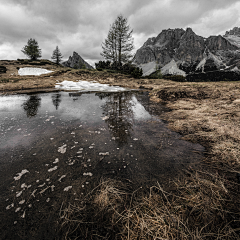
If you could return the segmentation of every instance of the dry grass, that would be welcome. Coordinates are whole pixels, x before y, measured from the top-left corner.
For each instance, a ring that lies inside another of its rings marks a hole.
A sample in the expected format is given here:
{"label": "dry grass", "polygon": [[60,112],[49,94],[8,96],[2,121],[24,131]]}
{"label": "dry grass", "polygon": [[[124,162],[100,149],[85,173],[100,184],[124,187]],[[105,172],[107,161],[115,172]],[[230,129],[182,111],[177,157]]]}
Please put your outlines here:
{"label": "dry grass", "polygon": [[240,228],[235,226],[240,226],[240,212],[233,212],[226,210],[228,205],[239,204],[240,201],[229,198],[228,182],[217,174],[212,174],[204,172],[196,172],[191,170],[186,172],[186,176],[182,179],[171,183],[173,190],[170,192],[165,192],[159,184],[155,186],[151,187],[148,194],[140,189],[131,193],[121,189],[128,188],[120,181],[107,180],[103,181],[90,193],[79,201],[79,204],[73,205],[69,204],[61,209],[62,229],[65,235],[65,239],[83,239],[84,235],[88,239],[191,239],[239,239]]}

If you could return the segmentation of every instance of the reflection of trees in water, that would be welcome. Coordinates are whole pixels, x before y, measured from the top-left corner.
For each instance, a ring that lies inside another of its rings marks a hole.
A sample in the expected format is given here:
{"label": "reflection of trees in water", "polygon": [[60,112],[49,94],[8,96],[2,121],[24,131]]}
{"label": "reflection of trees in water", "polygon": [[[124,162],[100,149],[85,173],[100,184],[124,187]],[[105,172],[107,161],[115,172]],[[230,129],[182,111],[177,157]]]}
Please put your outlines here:
{"label": "reflection of trees in water", "polygon": [[121,145],[128,142],[127,141],[130,136],[130,130],[132,130],[133,113],[132,109],[132,105],[131,101],[132,97],[132,93],[128,92],[123,92],[119,93],[96,93],[97,96],[101,99],[105,98],[107,100],[106,101],[103,107],[103,114],[109,118],[104,121],[106,121],[111,132],[116,141],[120,145]]}
{"label": "reflection of trees in water", "polygon": [[40,97],[35,95],[31,95],[28,99],[28,100],[25,101],[22,106],[23,106],[24,111],[25,111],[28,118],[35,117],[33,116],[37,115],[38,110],[41,105],[41,99]]}
{"label": "reflection of trees in water", "polygon": [[56,110],[57,110],[60,104],[61,100],[61,94],[57,93],[57,94],[52,95],[52,98],[51,96],[53,104],[56,108]]}

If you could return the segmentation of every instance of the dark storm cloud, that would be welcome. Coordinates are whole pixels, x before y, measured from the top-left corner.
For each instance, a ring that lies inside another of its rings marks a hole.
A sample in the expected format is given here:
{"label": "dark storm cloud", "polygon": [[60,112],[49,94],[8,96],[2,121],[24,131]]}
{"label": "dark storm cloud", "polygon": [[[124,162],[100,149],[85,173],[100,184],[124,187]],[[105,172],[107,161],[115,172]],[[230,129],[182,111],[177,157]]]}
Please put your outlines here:
{"label": "dark storm cloud", "polygon": [[73,51],[77,51],[83,58],[93,61],[100,59],[101,45],[107,35],[110,25],[120,13],[127,17],[131,28],[134,30],[134,36],[136,48],[140,47],[149,37],[158,35],[163,29],[180,27],[181,28],[192,27],[195,32],[199,34],[211,35],[227,30],[235,24],[239,23],[239,17],[240,11],[236,7],[239,1],[233,0],[157,0],[124,0],[120,1],[104,0],[43,0],[39,1],[31,0],[0,0],[0,33],[0,58],[12,58],[25,57],[21,52],[22,47],[24,46],[29,38],[36,38],[42,51],[43,58],[50,58],[53,50],[58,45],[65,58],[69,58]]}

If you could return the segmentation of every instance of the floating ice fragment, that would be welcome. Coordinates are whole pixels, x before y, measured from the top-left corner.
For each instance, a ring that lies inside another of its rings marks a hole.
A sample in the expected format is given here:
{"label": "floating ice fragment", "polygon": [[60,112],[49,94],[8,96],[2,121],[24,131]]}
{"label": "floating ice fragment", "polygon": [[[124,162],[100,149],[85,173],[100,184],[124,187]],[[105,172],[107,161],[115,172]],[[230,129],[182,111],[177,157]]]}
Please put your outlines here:
{"label": "floating ice fragment", "polygon": [[57,170],[58,166],[56,166],[47,170],[49,171],[47,172],[53,172],[51,171]]}
{"label": "floating ice fragment", "polygon": [[36,194],[37,190],[36,188],[32,193],[31,196],[35,197],[35,192]]}
{"label": "floating ice fragment", "polygon": [[90,177],[94,175],[90,172],[86,172],[88,173],[83,173],[83,176],[90,176]]}
{"label": "floating ice fragment", "polygon": [[68,191],[73,187],[71,186],[67,186],[69,187],[65,187],[63,191]]}
{"label": "floating ice fragment", "polygon": [[54,164],[58,163],[59,161],[59,159],[57,157],[53,163]]}
{"label": "floating ice fragment", "polygon": [[46,188],[41,191],[40,190],[40,194],[44,193],[49,187],[50,189],[50,186],[47,186]]}
{"label": "floating ice fragment", "polygon": [[17,176],[13,178],[16,180],[22,179],[20,178],[25,174],[29,172],[29,171],[25,169],[20,172],[22,173],[17,173]]}
{"label": "floating ice fragment", "polygon": [[103,117],[102,116],[102,120],[108,120],[110,118],[107,116]]}
{"label": "floating ice fragment", "polygon": [[11,204],[6,207],[6,210],[8,210],[14,207],[14,203]]}
{"label": "floating ice fragment", "polygon": [[21,210],[21,207],[17,207],[19,208],[16,208],[15,212],[17,212]]}
{"label": "floating ice fragment", "polygon": [[18,203],[21,205],[25,203],[25,200],[23,200]]}
{"label": "floating ice fragment", "polygon": [[21,195],[23,191],[18,191],[20,192],[16,192],[16,197],[22,196]]}
{"label": "floating ice fragment", "polygon": [[21,188],[27,188],[27,186],[24,182],[22,185],[21,183]]}
{"label": "floating ice fragment", "polygon": [[22,214],[21,218],[25,218],[25,210],[23,214]]}
{"label": "floating ice fragment", "polygon": [[104,156],[109,155],[109,152],[105,152],[107,153],[100,153],[98,154]]}
{"label": "floating ice fragment", "polygon": [[64,145],[58,148],[58,152],[62,153],[63,155],[66,151],[66,147],[67,145],[65,143]]}
{"label": "floating ice fragment", "polygon": [[60,183],[62,179],[66,177],[66,175],[62,175],[58,180]]}

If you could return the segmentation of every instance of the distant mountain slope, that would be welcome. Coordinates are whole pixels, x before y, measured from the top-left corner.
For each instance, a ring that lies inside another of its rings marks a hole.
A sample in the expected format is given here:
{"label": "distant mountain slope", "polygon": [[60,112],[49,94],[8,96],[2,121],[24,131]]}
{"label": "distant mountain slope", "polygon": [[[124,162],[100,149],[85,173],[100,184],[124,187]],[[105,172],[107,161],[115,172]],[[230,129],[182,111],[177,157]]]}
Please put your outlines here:
{"label": "distant mountain slope", "polygon": [[240,59],[240,29],[237,28],[233,31],[227,32],[224,37],[220,35],[216,36],[211,36],[207,38],[196,35],[190,27],[185,30],[177,28],[175,29],[171,29],[163,30],[157,37],[149,38],[140,49],[138,49],[134,58],[134,63],[143,69],[143,74],[148,75],[155,71],[156,67],[161,67],[164,74],[179,74],[184,76],[190,73],[215,71],[217,70],[232,69],[240,66],[238,59]]}
{"label": "distant mountain slope", "polygon": [[75,68],[79,69],[84,67],[83,66],[84,64],[87,69],[93,69],[93,67],[86,62],[78,53],[74,51],[73,54],[73,56],[70,56],[68,60],[62,63],[63,66],[68,67]]}

